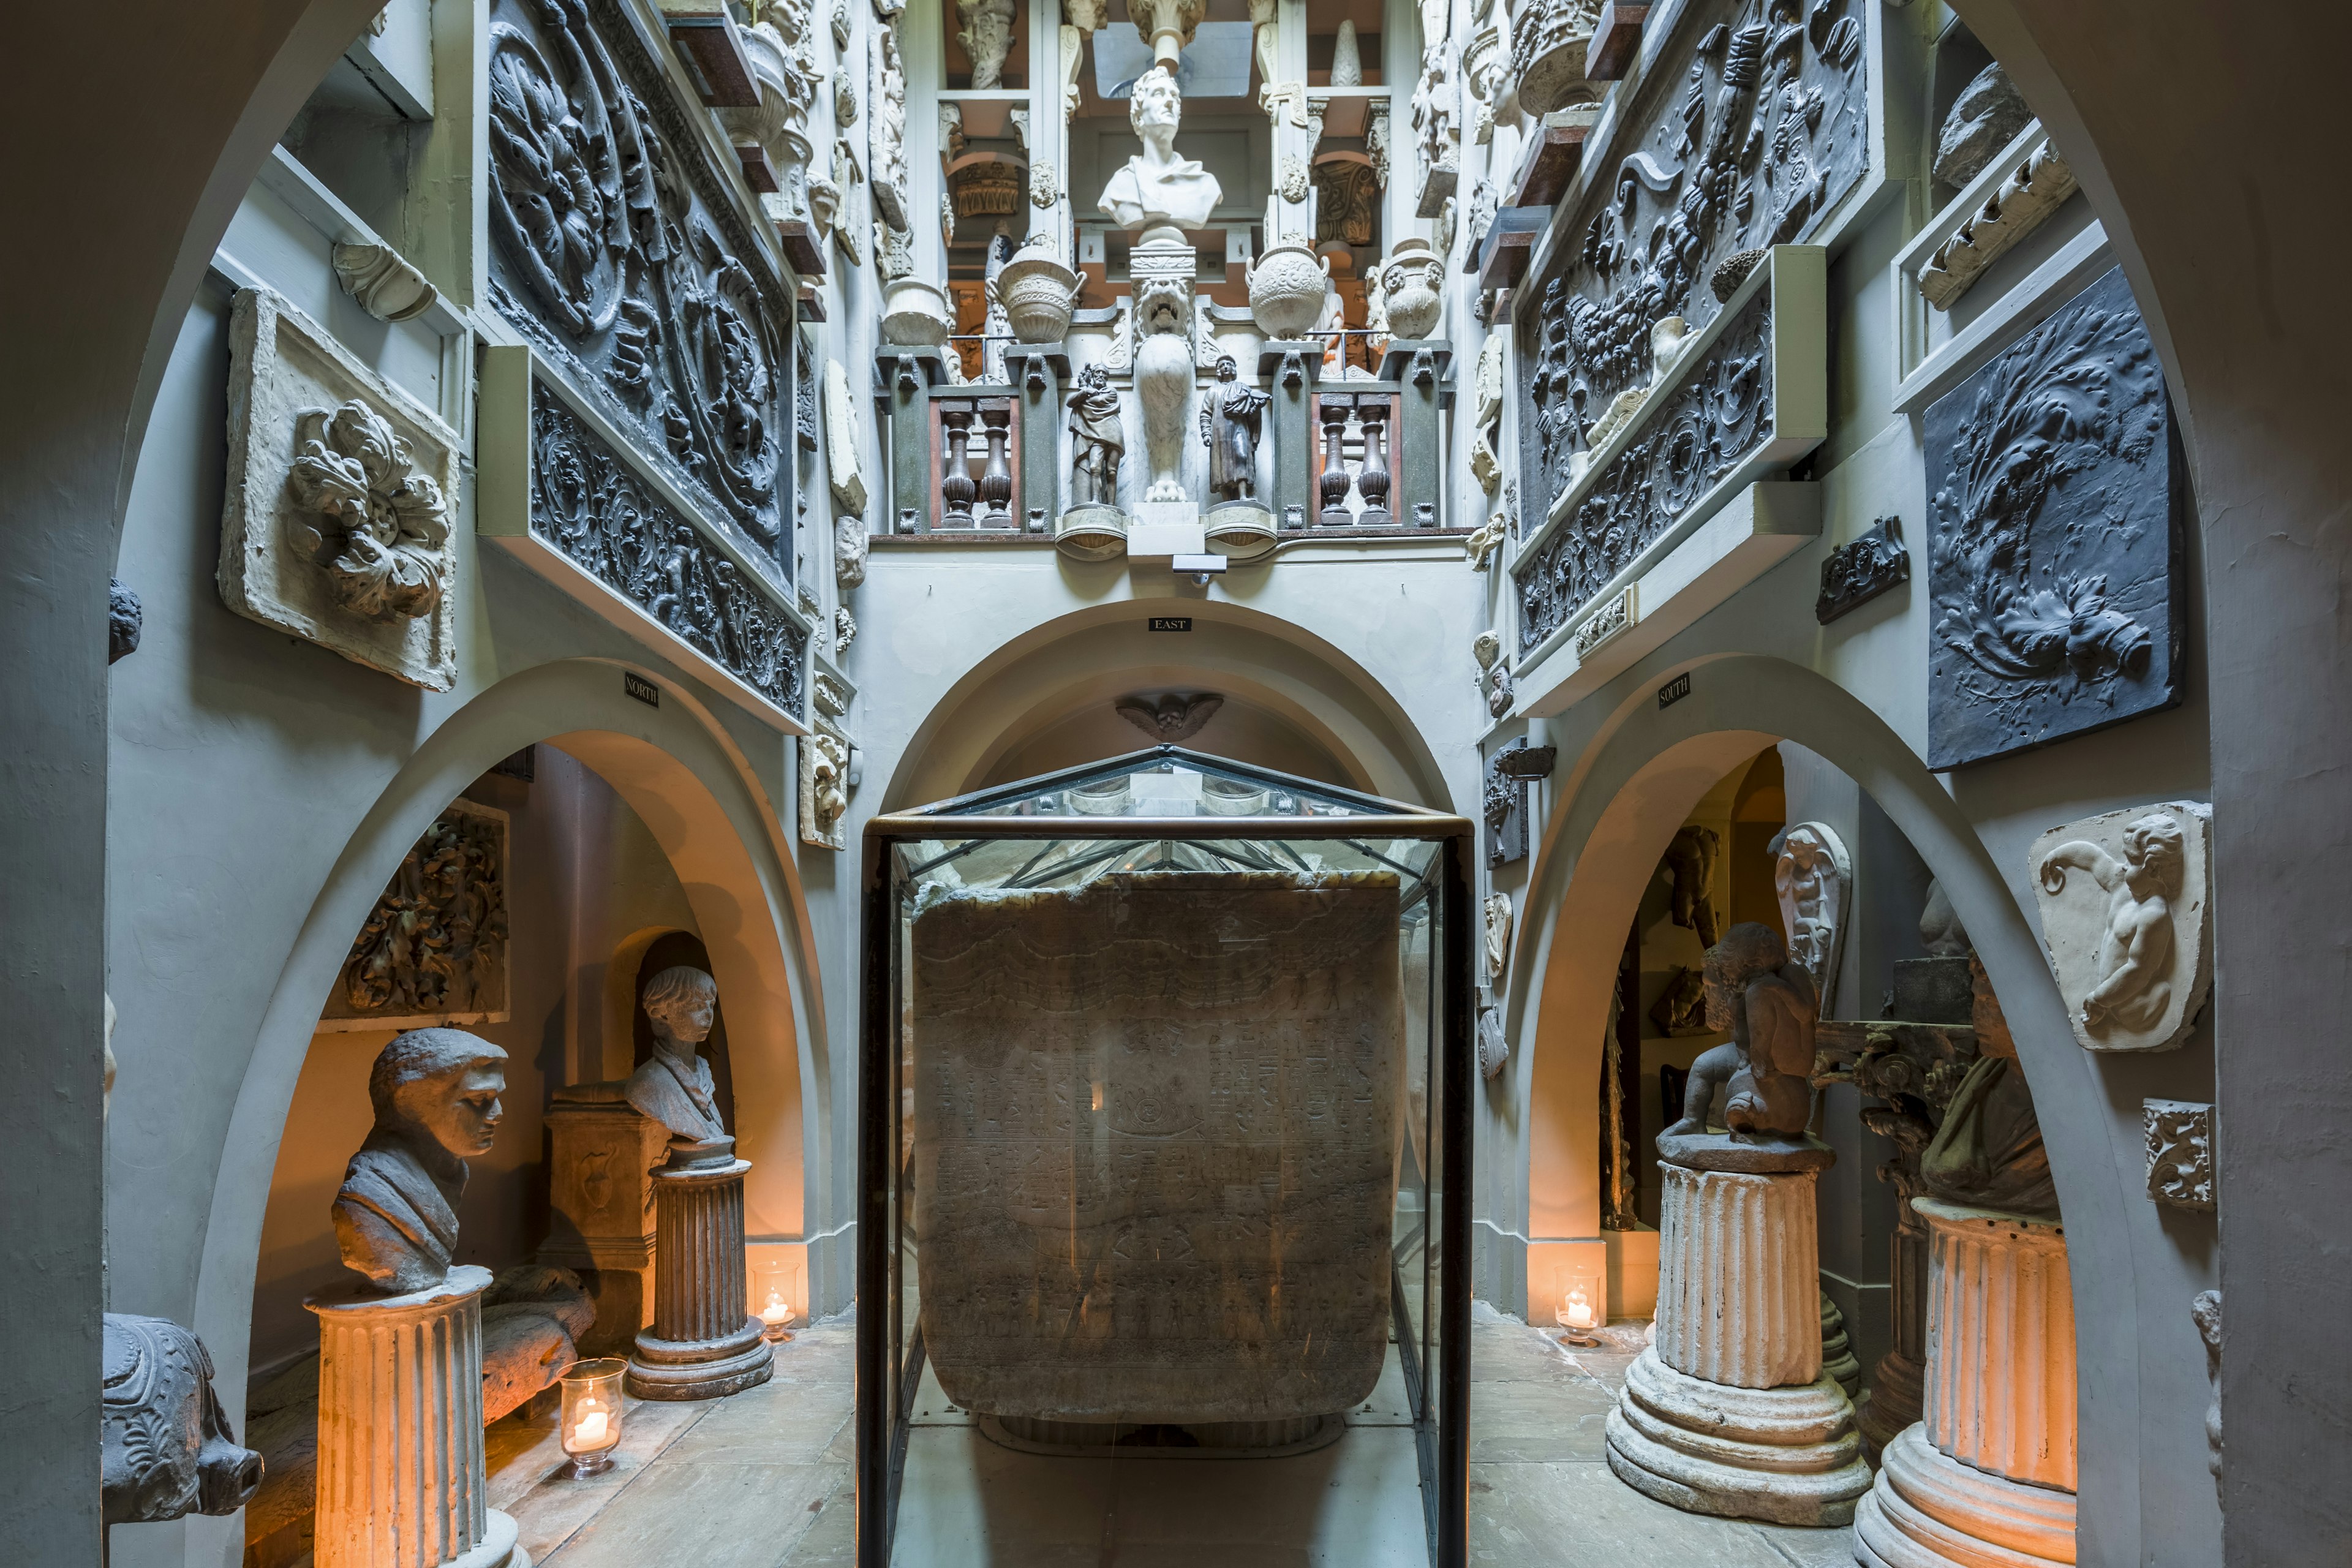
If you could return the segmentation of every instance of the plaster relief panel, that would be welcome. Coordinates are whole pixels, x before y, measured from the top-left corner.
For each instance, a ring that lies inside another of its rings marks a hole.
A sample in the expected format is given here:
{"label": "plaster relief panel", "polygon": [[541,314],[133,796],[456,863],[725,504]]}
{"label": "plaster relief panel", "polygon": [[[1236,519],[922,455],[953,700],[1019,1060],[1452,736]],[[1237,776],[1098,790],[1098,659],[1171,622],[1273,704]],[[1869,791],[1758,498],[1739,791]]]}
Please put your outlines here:
{"label": "plaster relief panel", "polygon": [[247,617],[427,689],[450,689],[455,673],[454,556],[448,542],[462,442],[438,417],[376,375],[281,298],[265,289],[239,292],[232,314],[227,429],[228,466],[217,581],[226,605]]}
{"label": "plaster relief panel", "polygon": [[1826,823],[1803,822],[1788,828],[1774,840],[1775,888],[1790,961],[1804,969],[1814,988],[1822,1016],[1831,1010],[1848,923],[1847,910],[1853,896],[1853,876],[1851,857],[1841,837]]}
{"label": "plaster relief panel", "polygon": [[1928,410],[1925,424],[1930,492],[1928,764],[1938,771],[2008,754],[2171,706],[2179,700],[2183,623],[2179,459],[2161,371],[2124,276],[2114,269]]}
{"label": "plaster relief panel", "polygon": [[803,843],[839,851],[847,847],[846,821],[850,742],[832,723],[821,717],[815,721],[812,732],[799,739],[799,826]]}
{"label": "plaster relief panel", "polygon": [[928,889],[912,931],[911,1163],[924,1341],[945,1394],[962,1408],[997,1416],[1174,1423],[1280,1420],[1334,1414],[1361,1403],[1377,1382],[1388,1343],[1391,1213],[1407,1081],[1396,876],[1165,873],[1106,876],[1080,889],[1001,894]]}
{"label": "plaster relief panel", "polygon": [[509,1021],[508,817],[505,812],[461,798],[453,800],[407,853],[352,942],[316,1028],[320,1032],[353,1032]]}
{"label": "plaster relief panel", "polygon": [[2176,802],[2115,811],[2053,829],[2038,837],[2029,858],[2045,946],[2079,1044],[2090,1050],[2165,1050],[2183,1043],[2206,999],[2211,980],[2210,807],[2200,804]]}
{"label": "plaster relief panel", "polygon": [[2216,1208],[2212,1104],[2158,1100],[2143,1101],[2143,1120],[2147,1159],[2147,1178],[2148,1195],[2154,1202],[2210,1214]]}
{"label": "plaster relief panel", "polygon": [[562,6],[497,0],[488,38],[490,302],[579,394],[704,510],[729,522],[789,570],[792,553],[783,548],[785,334],[796,313],[788,284],[773,270],[656,60],[615,0]]}

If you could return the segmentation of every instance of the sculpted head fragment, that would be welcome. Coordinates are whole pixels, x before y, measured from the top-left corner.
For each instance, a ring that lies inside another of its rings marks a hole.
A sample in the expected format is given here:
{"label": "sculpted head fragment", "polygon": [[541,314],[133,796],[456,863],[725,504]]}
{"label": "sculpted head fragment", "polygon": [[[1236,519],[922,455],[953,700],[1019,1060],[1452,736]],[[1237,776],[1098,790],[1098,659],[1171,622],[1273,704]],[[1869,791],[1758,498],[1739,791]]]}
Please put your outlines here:
{"label": "sculpted head fragment", "polygon": [[409,1031],[398,1037],[379,1056],[370,1074],[369,1091],[377,1131],[408,1133],[410,1142],[430,1142],[460,1160],[488,1153],[504,1112],[499,1099],[505,1088],[503,1066],[508,1055],[499,1047],[460,1029],[436,1027]]}
{"label": "sculpted head fragment", "polygon": [[714,1025],[718,994],[712,976],[690,965],[677,965],[661,971],[646,983],[642,1001],[657,1039],[686,1054],[708,1038]]}
{"label": "sculpted head fragment", "polygon": [[1181,105],[1181,91],[1174,78],[1163,65],[1157,65],[1137,79],[1131,90],[1129,123],[1137,135],[1150,141],[1149,130],[1164,127],[1171,135],[1180,122]]}

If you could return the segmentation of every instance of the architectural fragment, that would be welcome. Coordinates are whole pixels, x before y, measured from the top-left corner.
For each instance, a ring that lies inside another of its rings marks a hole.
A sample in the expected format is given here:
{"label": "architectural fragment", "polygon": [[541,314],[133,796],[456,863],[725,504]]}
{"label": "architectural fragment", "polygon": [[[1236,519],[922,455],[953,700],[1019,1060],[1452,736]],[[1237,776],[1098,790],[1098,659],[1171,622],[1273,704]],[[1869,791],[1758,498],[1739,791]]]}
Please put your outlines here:
{"label": "architectural fragment", "polygon": [[341,288],[373,317],[388,322],[404,321],[422,314],[438,300],[437,291],[420,271],[387,245],[370,243],[336,243],[331,251],[333,269]]}
{"label": "architectural fragment", "polygon": [[956,0],[955,11],[961,26],[956,37],[971,65],[971,88],[985,91],[1001,88],[1003,67],[1012,46],[1016,7],[1013,0]]}
{"label": "architectural fragment", "polygon": [[[653,459],[679,491],[783,559],[782,353],[796,308],[783,278],[771,268],[725,178],[702,153],[706,139],[678,103],[659,60],[646,50],[635,28],[600,26],[602,12],[497,0],[490,34],[490,301],[579,396]],[[593,137],[563,130],[572,122],[597,129]]]}
{"label": "architectural fragment", "polygon": [[851,392],[846,371],[837,359],[825,362],[824,384],[824,420],[827,473],[835,503],[848,512],[863,514],[868,498],[856,402]]}
{"label": "architectural fragment", "polygon": [[317,1026],[322,1033],[505,1021],[509,1017],[507,891],[509,819],[506,812],[461,798],[453,801],[407,853],[355,939]]}
{"label": "architectural fragment", "polygon": [[108,1312],[102,1315],[100,1407],[100,1510],[104,1524],[165,1521],[194,1514],[233,1515],[249,1500],[261,1481],[262,1456],[240,1446],[211,1384],[215,1371],[208,1352],[194,1332],[165,1319]]}
{"label": "architectural fragment", "polygon": [[2007,754],[2173,705],[2179,700],[2183,584],[2177,447],[2161,369],[2121,270],[2114,269],[1928,410],[1925,422],[1931,515],[1928,547],[1932,627],[1928,713],[1928,763],[1939,770]]}
{"label": "architectural fragment", "polygon": [[2111,812],[2049,830],[2037,839],[2029,857],[2045,947],[2079,1044],[2091,1050],[2164,1050],[2181,1045],[2194,1026],[2211,983],[2210,807],[2198,803],[2174,802]]}
{"label": "architectural fragment", "polygon": [[1487,858],[1490,865],[1500,866],[1526,858],[1528,847],[1527,791],[1530,783],[1549,777],[1559,755],[1557,747],[1530,747],[1523,737],[1516,737],[1487,758],[1483,793],[1483,817],[1487,828]]}
{"label": "architectural fragment", "polygon": [[1509,65],[1521,110],[1537,117],[1580,103],[1599,101],[1605,86],[1586,79],[1586,59],[1601,9],[1600,0],[1528,0],[1513,18]]}
{"label": "architectural fragment", "polygon": [[1909,579],[1911,573],[1910,556],[1901,539],[1899,516],[1880,517],[1857,538],[1831,551],[1822,562],[1820,590],[1815,605],[1816,622],[1825,626]]}
{"label": "architectural fragment", "polygon": [[2033,150],[1955,234],[1936,249],[1916,279],[1921,294],[1937,310],[1948,310],[1991,263],[2042,225],[2078,187],[2073,170],[2047,142]]}
{"label": "architectural fragment", "polygon": [[2149,1198],[2158,1203],[2208,1214],[2216,1209],[2213,1121],[2214,1108],[2210,1104],[2153,1099],[2143,1100],[2143,1121],[2147,1156],[2147,1183]]}
{"label": "architectural fragment", "polygon": [[1832,1005],[1848,924],[1847,910],[1853,892],[1852,859],[1842,838],[1825,823],[1805,822],[1792,826],[1776,837],[1769,851],[1776,856],[1774,883],[1791,960],[1805,970],[1819,1000],[1821,1013],[1826,1016]]}
{"label": "architectural fragment", "polygon": [[1513,917],[1513,904],[1508,893],[1494,892],[1487,895],[1483,905],[1483,945],[1486,983],[1490,989],[1500,984],[1507,967]]}
{"label": "architectural fragment", "polygon": [[1159,745],[1179,743],[1197,734],[1224,704],[1223,695],[1212,692],[1188,693],[1168,692],[1154,698],[1140,694],[1121,699],[1114,705],[1115,710]]}
{"label": "architectural fragment", "polygon": [[856,782],[853,767],[853,745],[844,723],[854,692],[844,679],[820,670],[813,684],[812,733],[799,741],[799,822],[802,842],[838,850],[848,847],[845,817]]}
{"label": "architectural fragment", "polygon": [[575,1338],[580,1353],[592,1356],[625,1354],[638,1331],[651,1323],[654,1304],[655,1205],[648,1173],[666,1158],[669,1130],[629,1103],[620,1082],[560,1086],[544,1118],[549,1135],[550,1210],[556,1222],[537,1256],[542,1264],[578,1271],[593,1287],[593,1321]]}
{"label": "architectural fragment", "polygon": [[1940,128],[1931,173],[1937,181],[1956,187],[1968,185],[2033,119],[2031,110],[1999,63],[1989,64],[1963,87]]}
{"label": "architectural fragment", "polygon": [[455,568],[448,508],[457,490],[460,437],[430,412],[381,378],[282,299],[268,290],[240,290],[232,310],[228,399],[228,469],[217,581],[224,602],[241,615],[430,690],[447,690],[455,681],[455,616],[446,590]]}

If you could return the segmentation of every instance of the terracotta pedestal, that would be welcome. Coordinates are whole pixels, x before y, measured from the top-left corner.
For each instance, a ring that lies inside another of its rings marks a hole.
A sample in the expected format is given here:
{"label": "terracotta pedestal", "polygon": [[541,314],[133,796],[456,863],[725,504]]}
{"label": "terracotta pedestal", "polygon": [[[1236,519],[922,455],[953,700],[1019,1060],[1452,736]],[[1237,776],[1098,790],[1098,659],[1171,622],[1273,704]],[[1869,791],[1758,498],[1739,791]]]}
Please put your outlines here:
{"label": "terracotta pedestal", "polygon": [[1692,1137],[1659,1167],[1664,1184],[1660,1292],[1654,1344],[1637,1360],[1607,1425],[1607,1457],[1614,1473],[1640,1492],[1689,1511],[1800,1525],[1843,1525],[1870,1484],[1846,1393],[1822,1369],[1815,1205],[1818,1172],[1834,1158],[1824,1145],[1775,1150]]}
{"label": "terracotta pedestal", "polygon": [[665,1126],[629,1106],[619,1082],[568,1086],[557,1089],[546,1119],[551,1142],[551,1227],[537,1260],[579,1272],[597,1309],[595,1323],[577,1343],[583,1357],[626,1355],[638,1331],[652,1325],[655,1291],[655,1210],[650,1171],[664,1160],[670,1137]]}
{"label": "terracotta pedestal", "polygon": [[732,1157],[730,1139],[713,1145],[673,1145],[670,1163],[652,1173],[656,1214],[656,1299],[653,1328],[636,1335],[625,1385],[628,1394],[644,1399],[677,1401],[718,1398],[765,1382],[772,1375],[772,1348],[762,1340],[763,1324],[747,1310],[743,1181],[751,1163]]}
{"label": "terracotta pedestal", "polygon": [[321,1340],[315,1540],[317,1568],[530,1568],[512,1518],[488,1506],[483,1443],[479,1296],[493,1279],[488,1268],[453,1268],[442,1286],[401,1297],[379,1297],[358,1284],[313,1296],[304,1303],[320,1320]]}
{"label": "terracotta pedestal", "polygon": [[2056,1223],[1920,1198],[1915,1204],[1930,1234],[1925,1416],[1889,1443],[1875,1487],[1855,1512],[1855,1555],[1864,1568],[1933,1568],[1997,1563],[2010,1568],[2074,1563],[2076,1439],[2074,1325],[2063,1226]]}

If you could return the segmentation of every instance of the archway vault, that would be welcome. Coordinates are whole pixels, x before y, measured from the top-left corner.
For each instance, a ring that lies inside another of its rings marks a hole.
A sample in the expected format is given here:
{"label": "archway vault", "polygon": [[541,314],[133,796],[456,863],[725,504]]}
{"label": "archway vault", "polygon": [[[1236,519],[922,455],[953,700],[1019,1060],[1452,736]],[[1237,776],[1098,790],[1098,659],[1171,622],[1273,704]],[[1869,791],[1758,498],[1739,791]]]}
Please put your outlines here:
{"label": "archway vault", "polygon": [[1117,698],[1138,691],[1218,691],[1259,731],[1229,746],[1216,726],[1184,743],[1436,809],[1452,809],[1452,797],[1432,750],[1394,697],[1357,659],[1294,623],[1232,602],[1171,601],[1192,626],[1180,635],[1155,631],[1131,603],[1099,605],[1055,618],[1014,637],[972,665],[936,702],[908,740],[878,809],[895,811],[1042,769],[1019,765],[1024,758],[1049,759],[1056,766],[1137,749],[1153,742],[1111,713]]}

